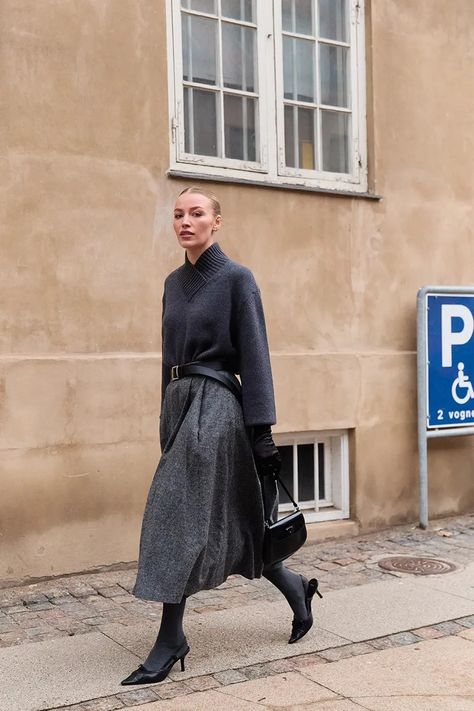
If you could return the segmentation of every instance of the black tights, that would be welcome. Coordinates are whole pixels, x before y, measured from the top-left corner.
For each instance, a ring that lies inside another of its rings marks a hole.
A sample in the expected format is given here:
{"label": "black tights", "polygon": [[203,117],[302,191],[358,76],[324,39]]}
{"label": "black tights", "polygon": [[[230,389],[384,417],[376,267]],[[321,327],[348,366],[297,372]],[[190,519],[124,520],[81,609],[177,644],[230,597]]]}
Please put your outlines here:
{"label": "black tights", "polygon": [[[184,596],[179,604],[164,603],[159,633],[153,647],[144,663],[144,667],[151,672],[160,669],[169,658],[171,654],[183,644],[185,640],[183,628],[183,619],[186,601]],[[284,567],[281,562],[270,568],[264,569],[263,576],[279,589],[285,597],[294,613],[295,618],[300,619],[306,618],[307,614],[305,602],[305,596],[307,585],[306,580],[296,573]]]}
{"label": "black tights", "polygon": [[153,647],[144,663],[144,667],[150,671],[155,671],[161,668],[175,650],[182,646],[185,640],[183,628],[183,619],[186,601],[186,597],[183,597],[180,603],[175,604],[167,603],[163,604],[162,618],[158,635]]}
{"label": "black tights", "polygon": [[263,576],[271,582],[283,594],[294,613],[295,619],[305,619],[307,615],[305,600],[307,587],[307,582],[305,578],[287,568],[281,562],[271,567],[263,570]]}

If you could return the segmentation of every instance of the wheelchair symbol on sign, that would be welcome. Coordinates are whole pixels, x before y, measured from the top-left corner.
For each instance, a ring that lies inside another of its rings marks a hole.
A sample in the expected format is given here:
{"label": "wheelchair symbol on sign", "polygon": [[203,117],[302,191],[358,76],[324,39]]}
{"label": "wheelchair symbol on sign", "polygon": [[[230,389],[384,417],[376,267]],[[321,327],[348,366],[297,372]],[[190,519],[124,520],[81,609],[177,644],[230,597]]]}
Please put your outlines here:
{"label": "wheelchair symbol on sign", "polygon": [[[459,404],[466,404],[470,399],[474,399],[474,390],[473,385],[470,381],[469,376],[464,374],[464,363],[460,362],[458,365],[458,376],[454,381],[452,385],[452,398]],[[465,391],[464,395],[457,394],[464,390]]]}

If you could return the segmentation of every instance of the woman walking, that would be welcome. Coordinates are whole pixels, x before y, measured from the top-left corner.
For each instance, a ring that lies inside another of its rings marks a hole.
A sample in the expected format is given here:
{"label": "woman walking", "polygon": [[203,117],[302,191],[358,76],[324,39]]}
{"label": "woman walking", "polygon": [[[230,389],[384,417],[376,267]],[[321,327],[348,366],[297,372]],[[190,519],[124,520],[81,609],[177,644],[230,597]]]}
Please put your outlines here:
{"label": "woman walking", "polygon": [[[136,597],[164,603],[158,637],[145,662],[121,683],[127,685],[163,681],[178,660],[183,671],[189,648],[182,625],[187,597],[200,591],[217,587],[232,573],[251,579],[263,575],[282,592],[294,613],[290,644],[299,640],[312,626],[311,602],[318,583],[286,569],[281,563],[263,570],[262,554],[264,527],[262,491],[266,509],[275,519],[279,500],[273,475],[280,469],[280,459],[270,428],[276,421],[271,369],[260,293],[251,271],[227,258],[214,238],[222,223],[220,206],[215,196],[196,188],[188,188],[180,194],[175,205],[173,225],[180,246],[185,249],[185,263],[167,277],[164,288],[162,333],[163,339],[162,405],[160,422],[161,458],[151,486],[143,518],[137,578],[133,592]],[[234,374],[240,374],[241,388],[238,382]]]}

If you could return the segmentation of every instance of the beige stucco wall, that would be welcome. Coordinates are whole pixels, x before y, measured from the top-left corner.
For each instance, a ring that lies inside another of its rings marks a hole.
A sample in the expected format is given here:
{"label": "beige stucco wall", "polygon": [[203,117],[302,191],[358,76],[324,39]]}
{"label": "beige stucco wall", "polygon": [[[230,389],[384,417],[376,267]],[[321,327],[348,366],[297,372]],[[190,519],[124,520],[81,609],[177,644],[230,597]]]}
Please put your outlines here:
{"label": "beige stucco wall", "polygon": [[[158,456],[161,291],[164,276],[183,259],[169,226],[174,197],[186,182],[165,178],[169,162],[164,1],[152,0],[1,0],[0,84],[5,128],[1,140],[0,383],[0,579],[63,573],[136,558],[140,520],[147,491]],[[213,184],[223,203],[225,223],[220,242],[229,255],[252,268],[261,286],[265,302],[274,369],[280,432],[340,428],[352,429],[351,514],[366,529],[417,518],[417,492],[415,341],[415,297],[421,284],[473,284],[474,238],[472,231],[474,94],[472,90],[474,6],[471,0],[415,2],[411,0],[372,0],[367,10],[369,146],[371,188],[383,196],[382,202],[228,184]],[[472,437],[430,443],[430,511],[433,516],[474,509],[474,449]]]}

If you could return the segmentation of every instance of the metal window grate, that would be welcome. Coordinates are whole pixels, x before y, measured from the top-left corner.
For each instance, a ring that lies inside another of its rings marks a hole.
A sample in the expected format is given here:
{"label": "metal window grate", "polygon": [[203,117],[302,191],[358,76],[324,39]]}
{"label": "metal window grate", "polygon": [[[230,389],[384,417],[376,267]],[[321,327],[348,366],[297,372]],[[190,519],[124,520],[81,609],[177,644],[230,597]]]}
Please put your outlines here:
{"label": "metal window grate", "polygon": [[[275,437],[282,459],[281,478],[305,514],[307,521],[327,520],[349,517],[348,438],[347,432],[304,433],[291,435],[279,435]],[[285,491],[280,487],[280,505],[279,510],[282,514],[293,508]]]}

